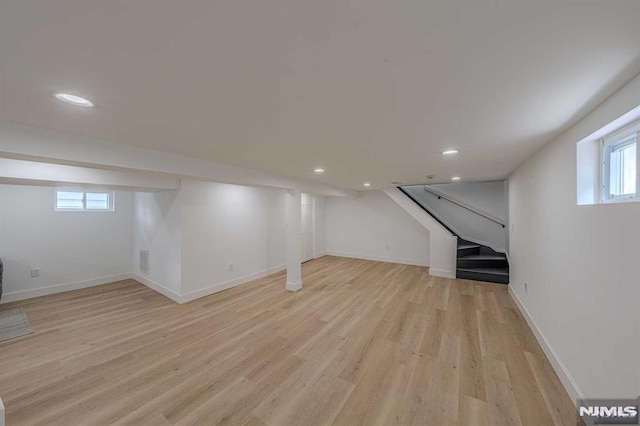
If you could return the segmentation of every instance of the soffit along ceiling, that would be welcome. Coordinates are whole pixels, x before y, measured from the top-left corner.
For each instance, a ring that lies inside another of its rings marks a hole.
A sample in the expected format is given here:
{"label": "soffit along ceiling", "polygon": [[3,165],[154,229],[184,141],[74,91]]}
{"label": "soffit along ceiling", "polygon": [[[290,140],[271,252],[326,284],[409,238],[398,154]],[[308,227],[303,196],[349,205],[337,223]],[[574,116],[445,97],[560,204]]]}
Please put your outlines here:
{"label": "soffit along ceiling", "polygon": [[[436,174],[435,183],[459,174],[466,181],[504,178],[538,149],[640,72],[640,1],[502,1],[498,0],[450,1],[287,0],[253,1],[223,0],[189,1],[162,0],[90,1],[1,0],[0,5],[0,119],[250,168],[295,178],[315,180],[346,188],[361,188],[364,180],[376,187],[389,186],[390,182],[419,183]],[[98,107],[85,110],[59,103],[52,94],[65,91],[90,98]],[[451,159],[440,156],[441,150],[456,147],[461,153]],[[323,177],[312,174],[315,166],[327,170]]]}

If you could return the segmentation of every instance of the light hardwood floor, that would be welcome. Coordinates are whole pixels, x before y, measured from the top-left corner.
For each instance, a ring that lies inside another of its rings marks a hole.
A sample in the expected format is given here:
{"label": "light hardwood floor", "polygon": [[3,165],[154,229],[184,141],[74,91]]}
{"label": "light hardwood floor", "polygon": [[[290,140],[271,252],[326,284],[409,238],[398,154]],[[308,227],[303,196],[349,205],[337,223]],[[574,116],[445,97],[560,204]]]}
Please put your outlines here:
{"label": "light hardwood floor", "polygon": [[357,424],[496,425],[576,425],[576,410],[503,285],[429,277],[426,268],[325,256],[303,265],[304,289],[294,294],[284,290],[284,272],[180,306],[133,280],[3,305],[0,309],[23,306],[37,333],[0,344],[0,392],[7,409],[7,425],[157,425],[260,424],[276,425]]}

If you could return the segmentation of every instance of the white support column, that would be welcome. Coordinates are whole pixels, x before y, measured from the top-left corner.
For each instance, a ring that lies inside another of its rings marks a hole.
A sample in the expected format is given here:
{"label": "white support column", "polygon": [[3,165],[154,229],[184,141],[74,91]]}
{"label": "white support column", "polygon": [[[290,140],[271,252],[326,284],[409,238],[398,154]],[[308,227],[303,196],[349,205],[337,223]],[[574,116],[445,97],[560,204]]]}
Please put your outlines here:
{"label": "white support column", "polygon": [[287,214],[287,274],[286,289],[290,291],[297,291],[302,289],[301,262],[301,190],[287,190],[287,202],[286,206]]}

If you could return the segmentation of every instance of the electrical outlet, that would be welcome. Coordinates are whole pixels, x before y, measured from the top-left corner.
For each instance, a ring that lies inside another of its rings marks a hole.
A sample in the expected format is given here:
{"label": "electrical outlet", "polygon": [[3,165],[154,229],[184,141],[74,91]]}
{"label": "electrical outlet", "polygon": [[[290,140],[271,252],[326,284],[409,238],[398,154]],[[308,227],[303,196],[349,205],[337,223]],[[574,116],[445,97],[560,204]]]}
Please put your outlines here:
{"label": "electrical outlet", "polygon": [[528,284],[526,281],[524,284],[525,293],[528,293]]}
{"label": "electrical outlet", "polygon": [[31,268],[31,277],[33,278],[40,277],[40,268]]}

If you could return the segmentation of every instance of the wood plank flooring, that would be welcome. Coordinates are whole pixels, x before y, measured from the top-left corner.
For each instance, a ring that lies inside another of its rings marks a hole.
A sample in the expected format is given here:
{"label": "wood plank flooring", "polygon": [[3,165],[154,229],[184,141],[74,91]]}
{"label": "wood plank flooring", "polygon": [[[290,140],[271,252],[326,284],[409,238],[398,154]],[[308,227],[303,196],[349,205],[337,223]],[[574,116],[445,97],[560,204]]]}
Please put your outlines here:
{"label": "wood plank flooring", "polygon": [[3,305],[0,310],[23,306],[37,333],[0,344],[0,394],[6,405],[7,425],[325,425],[576,425],[576,410],[509,295],[506,286],[427,276],[425,268],[328,256],[303,264],[304,289],[294,294],[284,290],[285,274],[281,273],[180,306],[133,280]]}

